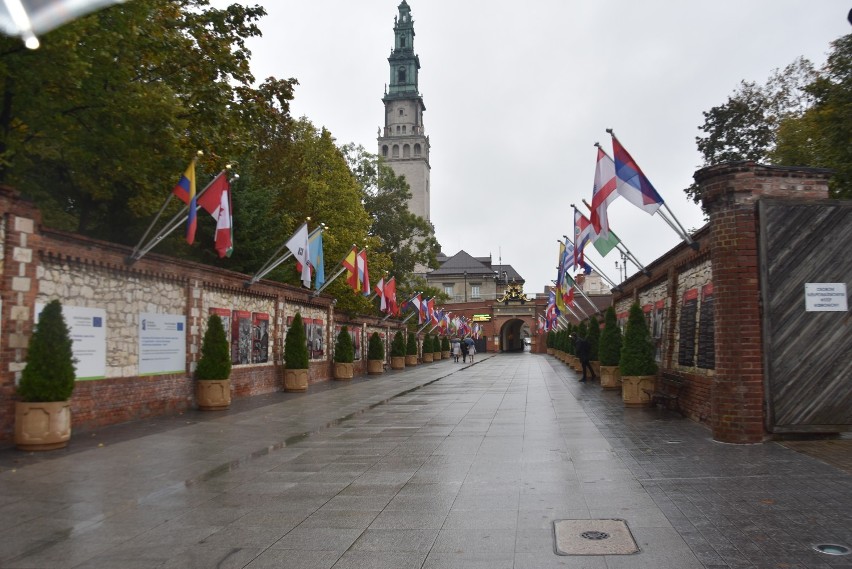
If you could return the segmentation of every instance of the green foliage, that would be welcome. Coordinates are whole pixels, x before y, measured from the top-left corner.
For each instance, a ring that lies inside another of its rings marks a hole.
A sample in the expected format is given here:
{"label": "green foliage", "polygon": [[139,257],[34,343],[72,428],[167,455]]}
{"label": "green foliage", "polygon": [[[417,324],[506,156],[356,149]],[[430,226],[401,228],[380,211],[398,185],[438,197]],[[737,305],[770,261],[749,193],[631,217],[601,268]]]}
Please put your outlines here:
{"label": "green foliage", "polygon": [[209,316],[205,333],[202,342],[201,353],[196,372],[196,380],[224,380],[229,379],[232,365],[231,361],[230,346],[226,336],[221,318],[215,314]]}
{"label": "green foliage", "polygon": [[432,344],[432,338],[429,334],[425,334],[423,338],[422,345],[422,349],[421,347],[423,353],[433,353],[434,351]]}
{"label": "green foliage", "polygon": [[17,390],[19,397],[26,402],[56,402],[68,400],[73,392],[75,379],[75,360],[73,356],[70,332],[63,317],[61,303],[57,300],[53,300],[46,305],[39,316],[39,320],[29,342],[26,361]]}
{"label": "green foliage", "polygon": [[589,342],[590,350],[590,360],[597,361],[599,357],[600,331],[599,323],[596,316],[592,316],[589,321],[588,328],[588,334],[587,338]]}
{"label": "green foliage", "polygon": [[552,330],[551,330],[547,332],[546,337],[546,347],[549,348],[555,348],[556,333]]}
{"label": "green foliage", "polygon": [[391,345],[391,357],[404,357],[406,354],[406,346],[404,337],[401,331],[397,331],[394,336]]}
{"label": "green foliage", "polygon": [[610,306],[607,310],[605,316],[605,324],[600,336],[599,353],[599,360],[602,366],[618,366],[621,353],[622,339],[621,332],[617,324],[616,316],[614,307]]}
{"label": "green foliage", "polygon": [[588,334],[588,330],[587,325],[585,321],[581,322],[580,322],[577,328],[577,332],[578,337],[585,338],[586,338]]}
{"label": "green foliage", "polygon": [[657,367],[654,357],[654,347],[651,340],[647,322],[641,308],[637,302],[631,306],[621,350],[621,356],[619,364],[622,376],[646,376],[656,374]]}
{"label": "green foliage", "polygon": [[406,347],[406,355],[417,355],[418,351],[417,341],[415,333],[409,333],[408,335]]}
{"label": "green foliage", "polygon": [[334,356],[334,361],[337,363],[352,363],[354,359],[354,348],[352,343],[352,339],[349,333],[347,326],[343,326],[337,336],[335,345]]}
{"label": "green foliage", "polygon": [[441,350],[445,352],[449,352],[450,350],[450,344],[449,340],[445,335],[441,340]]}
{"label": "green foliage", "polygon": [[368,347],[368,359],[373,360],[385,360],[385,355],[384,343],[378,333],[379,332],[374,332],[370,337]]}
{"label": "green foliage", "polygon": [[307,339],[304,324],[299,313],[297,312],[285,337],[284,352],[284,360],[285,368],[290,370],[301,369],[309,369],[309,359],[307,347]]}

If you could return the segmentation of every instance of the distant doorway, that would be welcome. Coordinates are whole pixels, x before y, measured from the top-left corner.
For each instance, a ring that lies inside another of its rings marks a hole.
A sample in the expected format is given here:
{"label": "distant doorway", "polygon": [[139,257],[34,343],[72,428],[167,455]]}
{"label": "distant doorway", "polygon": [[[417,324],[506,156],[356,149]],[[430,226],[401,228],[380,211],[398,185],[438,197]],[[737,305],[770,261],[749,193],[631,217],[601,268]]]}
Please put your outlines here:
{"label": "distant doorway", "polygon": [[524,339],[529,337],[529,325],[524,320],[518,319],[512,319],[504,323],[501,328],[499,336],[500,340],[500,352],[523,352],[525,348]]}

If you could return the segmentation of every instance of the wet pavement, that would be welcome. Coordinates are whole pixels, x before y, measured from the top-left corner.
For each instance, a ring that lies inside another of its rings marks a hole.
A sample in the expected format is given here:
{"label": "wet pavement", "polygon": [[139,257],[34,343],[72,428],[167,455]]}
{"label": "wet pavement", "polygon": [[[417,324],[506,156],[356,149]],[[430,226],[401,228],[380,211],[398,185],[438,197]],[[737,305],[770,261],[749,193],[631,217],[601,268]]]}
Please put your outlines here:
{"label": "wet pavement", "polygon": [[[577,374],[549,356],[527,354],[479,354],[476,364],[464,366],[446,360],[380,376],[311,386],[307,394],[272,394],[236,402],[229,412],[185,414],[75,435],[68,450],[30,455],[10,449],[0,449],[0,567],[9,569],[98,568],[425,568],[548,568],[633,569],[750,568],[805,569],[852,568],[852,557],[816,553],[814,544],[852,545],[852,474],[842,468],[807,453],[807,443],[796,449],[776,443],[740,446],[715,443],[707,428],[662,409],[624,409],[618,392],[604,392],[596,383],[579,384]],[[624,519],[640,552],[626,555],[556,555],[554,521]],[[830,457],[846,454],[849,448],[843,440],[823,451]]]}

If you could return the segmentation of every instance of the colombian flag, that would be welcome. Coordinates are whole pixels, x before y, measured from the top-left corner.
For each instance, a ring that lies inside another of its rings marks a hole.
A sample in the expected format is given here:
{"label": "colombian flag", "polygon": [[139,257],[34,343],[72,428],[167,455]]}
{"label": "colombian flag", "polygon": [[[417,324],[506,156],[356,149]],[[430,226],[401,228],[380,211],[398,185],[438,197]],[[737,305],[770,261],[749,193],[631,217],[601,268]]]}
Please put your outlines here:
{"label": "colombian flag", "polygon": [[197,209],[195,172],[195,161],[193,160],[173,190],[173,194],[189,205],[189,210],[187,222],[186,237],[188,243],[193,245],[197,227],[196,209]]}

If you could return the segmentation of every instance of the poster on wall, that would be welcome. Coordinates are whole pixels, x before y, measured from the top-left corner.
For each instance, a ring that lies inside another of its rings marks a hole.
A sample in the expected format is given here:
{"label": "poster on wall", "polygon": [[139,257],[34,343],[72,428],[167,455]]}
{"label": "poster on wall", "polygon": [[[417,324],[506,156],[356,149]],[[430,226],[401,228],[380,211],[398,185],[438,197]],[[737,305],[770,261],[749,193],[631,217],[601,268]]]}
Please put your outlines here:
{"label": "poster on wall", "polygon": [[264,363],[268,362],[269,342],[269,314],[265,313],[252,313],[252,350],[251,359],[252,363]]}
{"label": "poster on wall", "polygon": [[660,300],[655,303],[653,317],[652,336],[655,347],[655,361],[660,362],[662,361],[663,334],[665,317],[665,300]]}
{"label": "poster on wall", "polygon": [[232,365],[248,364],[251,362],[252,340],[252,316],[251,312],[238,310],[232,311],[231,329],[232,349]]}
{"label": "poster on wall", "polygon": [[306,330],[308,345],[309,359],[323,359],[325,348],[324,329],[324,322],[320,319],[307,319]]}
{"label": "poster on wall", "polygon": [[[106,311],[102,309],[62,305],[62,314],[69,329],[72,342],[72,352],[77,361],[75,365],[76,380],[84,380],[101,379],[106,377]],[[36,324],[44,307],[46,303],[36,303]]]}
{"label": "poster on wall", "polygon": [[139,375],[151,375],[175,373],[184,373],[186,369],[186,350],[185,315],[150,313],[139,313]]}
{"label": "poster on wall", "polygon": [[683,295],[683,299],[680,317],[678,343],[679,341],[678,358],[679,365],[691,367],[695,365],[695,353],[696,343],[695,341],[698,297],[698,289],[689,289]]}
{"label": "poster on wall", "polygon": [[218,315],[221,319],[226,338],[230,338],[231,309],[222,308],[209,308],[209,315]]}

